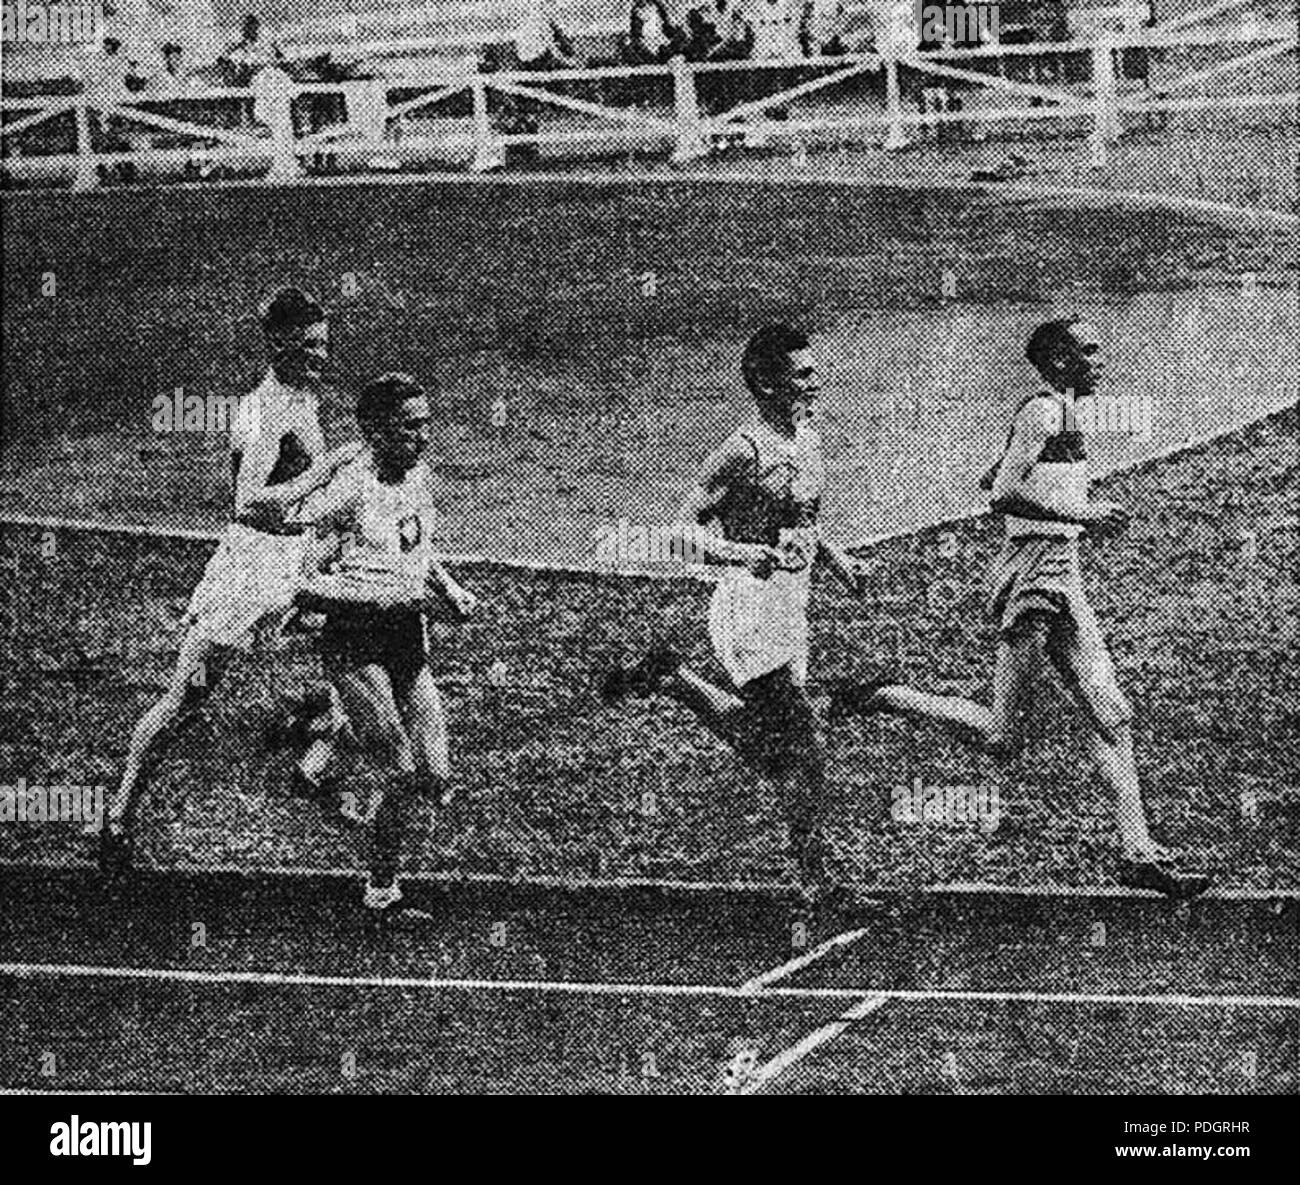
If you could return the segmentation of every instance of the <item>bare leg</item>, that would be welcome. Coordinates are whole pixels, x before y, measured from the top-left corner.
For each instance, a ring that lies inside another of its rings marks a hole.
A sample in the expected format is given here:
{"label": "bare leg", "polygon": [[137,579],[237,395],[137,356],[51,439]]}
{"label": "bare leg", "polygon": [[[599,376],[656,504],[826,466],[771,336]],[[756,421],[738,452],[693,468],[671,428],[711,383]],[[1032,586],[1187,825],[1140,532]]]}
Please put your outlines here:
{"label": "bare leg", "polygon": [[1021,718],[1028,693],[1042,666],[1048,628],[1046,623],[1033,622],[1013,637],[999,642],[993,682],[993,704],[991,708],[961,697],[936,695],[897,685],[885,687],[876,693],[875,703],[881,710],[912,716],[942,724],[954,730],[959,737],[995,756],[1005,757],[1014,755],[1021,745]]}
{"label": "bare leg", "polygon": [[331,686],[328,709],[310,723],[313,733],[325,729],[325,735],[317,735],[310,742],[299,761],[297,767],[299,776],[314,790],[319,787],[326,769],[336,754],[338,737],[347,721],[340,702],[337,690]]}
{"label": "bare leg", "polygon": [[729,744],[743,761],[776,787],[786,817],[790,849],[803,888],[809,892],[825,884],[827,877],[827,848],[822,830],[825,795],[825,750],[812,706],[803,687],[794,685],[789,668],[780,668],[747,684],[744,700],[714,686],[686,668],[680,668],[665,690],[694,711],[718,738]]}
{"label": "bare leg", "polygon": [[746,707],[745,701],[709,682],[686,666],[681,666],[664,686],[664,691],[696,714],[709,729],[726,742],[734,743],[734,730]]}
{"label": "bare leg", "polygon": [[792,851],[802,884],[806,889],[824,883],[825,844],[821,831],[821,816],[825,793],[825,754],[814,712],[803,687],[794,685],[789,667],[782,667],[747,684],[743,699],[710,682],[666,653],[653,661],[654,677],[646,682],[691,710],[709,730],[735,751],[744,763],[776,786],[786,814]]}
{"label": "bare leg", "polygon": [[1090,746],[1102,780],[1115,793],[1118,827],[1124,856],[1131,859],[1150,858],[1156,847],[1150,835],[1137,772],[1131,726],[1127,723],[1120,726],[1109,736],[1094,727],[1090,732]]}
{"label": "bare leg", "polygon": [[430,794],[434,802],[445,806],[450,799],[450,767],[448,727],[441,695],[429,670],[425,666],[409,686],[400,690],[397,699],[413,747],[416,769],[424,790]]}
{"label": "bare leg", "polygon": [[312,741],[299,761],[298,769],[303,778],[314,786],[319,784],[335,752],[335,743],[333,738],[319,738]]}
{"label": "bare leg", "polygon": [[168,734],[186,711],[196,706],[207,696],[217,679],[218,669],[214,662],[216,649],[208,639],[191,631],[183,640],[172,675],[165,693],[140,719],[132,734],[122,779],[107,808],[105,824],[111,834],[121,834],[137,801],[145,770]]}
{"label": "bare leg", "polygon": [[1087,716],[1089,727],[1089,744],[1102,781],[1115,796],[1117,825],[1125,858],[1149,860],[1158,849],[1150,835],[1140,789],[1131,726],[1132,711],[1118,684],[1111,657],[1091,608],[1085,604],[1076,609],[1076,629],[1053,638],[1049,653],[1063,680]]}
{"label": "bare leg", "polygon": [[375,817],[370,869],[372,887],[384,888],[394,885],[400,864],[401,845],[409,805],[416,788],[416,762],[414,748],[401,719],[387,671],[377,663],[334,673],[334,683],[358,740],[376,763],[396,774],[383,792]]}

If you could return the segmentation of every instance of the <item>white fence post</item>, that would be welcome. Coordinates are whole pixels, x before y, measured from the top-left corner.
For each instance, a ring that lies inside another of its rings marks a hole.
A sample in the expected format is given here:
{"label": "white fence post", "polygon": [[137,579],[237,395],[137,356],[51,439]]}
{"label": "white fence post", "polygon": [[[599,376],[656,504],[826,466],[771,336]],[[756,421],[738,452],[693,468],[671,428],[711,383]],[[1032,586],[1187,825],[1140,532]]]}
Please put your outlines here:
{"label": "white fence post", "polygon": [[74,107],[75,121],[77,164],[72,187],[74,192],[84,192],[97,188],[99,181],[95,161],[88,110],[88,105],[84,102],[80,102]]}
{"label": "white fence post", "polygon": [[476,72],[472,84],[474,139],[475,152],[470,167],[473,172],[484,172],[504,168],[505,162],[503,146],[494,138],[488,106],[486,86],[481,75]]}
{"label": "white fence post", "polygon": [[292,103],[297,89],[287,73],[275,66],[269,66],[258,72],[253,78],[254,118],[270,127],[272,145],[271,166],[267,174],[267,180],[286,181],[299,179],[303,174],[296,152],[296,139],[292,119]]}
{"label": "white fence post", "polygon": [[702,135],[694,75],[684,56],[678,55],[671,60],[674,84],[674,102],[677,127],[677,139],[671,157],[672,163],[683,163],[707,155],[708,150]]}
{"label": "white fence post", "polygon": [[1103,34],[1092,45],[1092,63],[1095,98],[1095,125],[1091,138],[1093,165],[1100,167],[1106,163],[1108,145],[1117,141],[1120,133],[1114,63],[1114,46]]}
{"label": "white fence post", "polygon": [[886,81],[886,115],[888,126],[883,146],[886,150],[895,151],[907,146],[907,138],[901,123],[901,104],[897,60],[891,51],[885,59]]}

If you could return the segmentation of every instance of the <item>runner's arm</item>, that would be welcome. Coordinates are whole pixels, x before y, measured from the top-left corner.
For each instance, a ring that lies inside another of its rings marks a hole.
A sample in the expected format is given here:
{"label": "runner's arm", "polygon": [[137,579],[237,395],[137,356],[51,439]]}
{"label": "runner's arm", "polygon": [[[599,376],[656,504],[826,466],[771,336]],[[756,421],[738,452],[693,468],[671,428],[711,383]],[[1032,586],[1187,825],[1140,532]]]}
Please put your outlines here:
{"label": "runner's arm", "polygon": [[268,516],[291,523],[303,523],[308,521],[296,515],[289,516],[293,507],[327,485],[341,468],[355,458],[364,446],[359,442],[354,441],[343,445],[317,460],[312,467],[298,477],[275,485],[266,485],[264,474],[258,486],[241,498],[240,521],[255,520],[253,526]]}
{"label": "runner's arm", "polygon": [[862,595],[866,585],[866,569],[864,564],[850,555],[839,547],[819,538],[817,551],[818,557],[824,559],[831,571],[853,595]]}
{"label": "runner's arm", "polygon": [[355,477],[356,471],[343,463],[334,469],[328,481],[295,503],[291,512],[286,515],[286,521],[291,524],[313,529],[319,539],[343,533],[351,524],[360,494]]}
{"label": "runner's arm", "polygon": [[686,497],[677,515],[677,533],[687,557],[700,557],[709,562],[748,567],[757,573],[766,566],[768,572],[780,566],[782,557],[776,549],[763,545],[726,540],[718,530],[707,525],[714,521],[728,493],[731,482],[741,473],[749,458],[742,441],[733,437],[705,461],[696,485]]}
{"label": "runner's arm", "polygon": [[446,599],[461,617],[469,617],[477,607],[479,602],[476,596],[457,582],[439,560],[433,559],[430,564],[426,584],[427,591]]}
{"label": "runner's arm", "polygon": [[1028,478],[1050,436],[1059,430],[1059,410],[1051,400],[1041,399],[1027,404],[1015,421],[1011,437],[994,479],[990,507],[992,511],[1032,520],[1065,522],[1088,526],[1096,525],[1111,514],[1115,508],[1113,504],[1082,499],[1064,489],[1045,496],[1030,485]]}

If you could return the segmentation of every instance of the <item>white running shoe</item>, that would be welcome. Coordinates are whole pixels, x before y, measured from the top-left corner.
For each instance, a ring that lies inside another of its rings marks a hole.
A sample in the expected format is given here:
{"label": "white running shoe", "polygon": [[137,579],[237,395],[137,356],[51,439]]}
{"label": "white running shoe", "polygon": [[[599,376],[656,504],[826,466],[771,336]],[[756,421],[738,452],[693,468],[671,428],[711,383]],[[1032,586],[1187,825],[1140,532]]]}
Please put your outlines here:
{"label": "white running shoe", "polygon": [[367,909],[377,911],[385,911],[391,908],[402,899],[402,894],[396,879],[391,885],[384,887],[376,887],[368,876],[364,891],[363,904]]}

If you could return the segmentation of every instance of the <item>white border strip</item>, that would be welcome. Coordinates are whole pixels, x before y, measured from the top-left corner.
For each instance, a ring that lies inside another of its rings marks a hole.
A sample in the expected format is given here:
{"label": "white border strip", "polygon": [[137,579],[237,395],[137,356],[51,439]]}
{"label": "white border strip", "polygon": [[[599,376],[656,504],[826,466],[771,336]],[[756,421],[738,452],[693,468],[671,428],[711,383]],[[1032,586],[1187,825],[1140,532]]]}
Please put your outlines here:
{"label": "white border strip", "polygon": [[740,986],[741,993],[758,993],[763,989],[811,965],[837,949],[851,945],[867,935],[867,929],[858,929],[845,932],[835,936],[809,951],[751,979]]}
{"label": "white border strip", "polygon": [[61,1089],[57,1090],[42,1090],[38,1088],[26,1088],[0,1087],[0,1096],[81,1097],[92,1096],[96,1097],[141,1096],[185,1097],[180,1092],[153,1090],[115,1090],[89,1086],[82,1090]]}
{"label": "white border strip", "polygon": [[215,985],[237,984],[276,987],[301,987],[483,992],[592,996],[707,998],[744,1000],[752,1004],[756,999],[821,1000],[863,1000],[864,994],[885,999],[938,1002],[1016,1002],[1115,1005],[1190,1008],[1254,1008],[1300,1010],[1300,998],[1279,996],[1017,992],[1001,991],[771,987],[756,996],[735,985],[695,984],[347,976],[270,972],[208,971],[67,964],[0,963],[0,976],[20,978],[42,977],[176,982]]}
{"label": "white border strip", "polygon": [[751,1078],[745,1082],[737,1093],[741,1095],[752,1095],[758,1093],[787,1070],[808,1055],[842,1035],[854,1023],[877,1011],[890,1001],[888,996],[874,994],[866,997],[845,1012],[835,1021],[813,1032],[791,1047],[783,1051],[759,1068]]}
{"label": "white border strip", "polygon": [[[648,878],[595,878],[556,876],[510,876],[506,874],[414,871],[402,873],[402,880],[419,884],[492,886],[519,889],[531,888],[577,892],[597,891],[616,892],[657,891],[687,894],[750,894],[786,895],[798,892],[795,883],[778,881],[694,881]],[[1060,885],[1003,885],[979,882],[955,882],[914,886],[856,884],[850,887],[866,896],[897,898],[911,896],[1001,896],[1040,899],[1117,899],[1162,901],[1166,899],[1154,890],[1132,889],[1116,885],[1082,886]],[[139,869],[142,874],[155,877],[237,876],[252,880],[282,878],[358,880],[365,874],[362,869],[217,864],[156,866]],[[1194,901],[1300,901],[1300,888],[1270,888],[1212,889]],[[97,872],[97,866],[89,860],[18,860],[0,857],[0,870],[70,872]]]}

